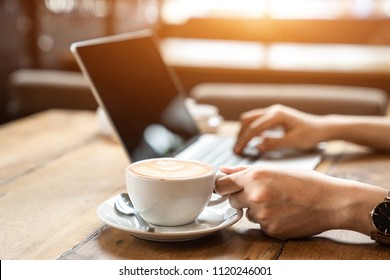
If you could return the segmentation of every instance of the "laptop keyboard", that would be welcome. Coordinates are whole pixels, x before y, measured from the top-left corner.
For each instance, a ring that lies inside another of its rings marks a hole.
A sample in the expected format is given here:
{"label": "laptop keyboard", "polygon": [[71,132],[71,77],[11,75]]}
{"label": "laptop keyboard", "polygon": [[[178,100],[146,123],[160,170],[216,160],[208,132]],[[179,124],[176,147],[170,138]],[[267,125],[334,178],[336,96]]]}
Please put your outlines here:
{"label": "laptop keyboard", "polygon": [[200,139],[181,153],[176,156],[178,158],[183,158],[196,160],[206,162],[216,167],[223,165],[235,166],[240,165],[250,165],[254,163],[257,159],[248,158],[239,156],[233,153],[233,148],[235,141],[235,139],[231,137],[227,138],[206,135],[201,137]]}
{"label": "laptop keyboard", "polygon": [[239,156],[233,153],[233,149],[236,139],[233,137],[222,137],[210,134],[204,134],[196,141],[176,156],[178,158],[197,160],[209,163],[218,169],[221,165],[236,166],[242,165],[261,166],[267,166],[281,168],[295,168],[314,169],[321,159],[321,152],[304,153],[294,150],[285,150],[270,152],[265,155],[260,155],[256,148],[257,145],[261,139],[254,139],[248,143],[247,147],[244,151],[245,157]]}

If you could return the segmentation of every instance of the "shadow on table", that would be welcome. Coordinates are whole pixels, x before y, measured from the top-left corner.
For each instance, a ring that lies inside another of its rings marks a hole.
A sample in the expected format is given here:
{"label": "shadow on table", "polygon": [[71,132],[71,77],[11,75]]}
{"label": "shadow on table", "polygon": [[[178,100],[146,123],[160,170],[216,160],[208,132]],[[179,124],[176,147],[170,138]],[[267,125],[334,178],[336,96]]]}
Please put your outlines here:
{"label": "shadow on table", "polygon": [[74,248],[69,252],[60,257],[62,259],[127,259],[152,260],[156,259],[177,260],[230,259],[236,260],[245,259],[273,259],[278,256],[283,243],[282,241],[268,237],[262,233],[260,229],[249,229],[242,231],[238,231],[232,228],[227,228],[223,230],[195,240],[176,242],[166,242],[150,241],[137,238],[126,232],[105,225],[98,233],[85,243],[81,244]]}

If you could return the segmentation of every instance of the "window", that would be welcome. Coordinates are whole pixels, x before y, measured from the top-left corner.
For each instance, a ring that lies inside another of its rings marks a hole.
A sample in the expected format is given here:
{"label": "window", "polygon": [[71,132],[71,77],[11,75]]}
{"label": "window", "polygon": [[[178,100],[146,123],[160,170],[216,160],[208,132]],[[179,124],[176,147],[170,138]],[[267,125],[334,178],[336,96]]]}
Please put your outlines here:
{"label": "window", "polygon": [[248,18],[259,18],[266,17],[276,19],[335,19],[352,17],[355,18],[390,17],[390,0],[164,0],[161,10],[161,15],[162,21],[168,24],[181,24],[194,17],[198,17]]}

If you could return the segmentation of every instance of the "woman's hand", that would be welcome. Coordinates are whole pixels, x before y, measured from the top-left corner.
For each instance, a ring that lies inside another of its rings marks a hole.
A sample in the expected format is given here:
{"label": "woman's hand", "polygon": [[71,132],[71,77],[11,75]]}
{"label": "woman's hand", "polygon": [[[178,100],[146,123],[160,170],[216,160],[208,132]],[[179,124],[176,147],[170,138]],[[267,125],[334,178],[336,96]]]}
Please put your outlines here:
{"label": "woman's hand", "polygon": [[[248,143],[254,136],[263,136],[263,141],[257,147],[260,152],[265,152],[288,147],[306,150],[314,148],[323,139],[323,135],[326,131],[322,124],[321,117],[315,115],[304,113],[288,107],[280,105],[275,105],[268,108],[255,110],[244,113],[241,117],[241,128],[239,132],[234,150],[236,154],[241,154]],[[282,128],[284,132],[284,136],[275,138],[262,134],[268,130],[271,130],[276,128]]]}
{"label": "woman's hand", "polygon": [[384,189],[353,181],[331,177],[315,171],[307,170],[278,170],[269,168],[227,167],[221,167],[221,171],[229,175],[217,180],[216,191],[222,195],[229,195],[229,201],[232,207],[238,209],[246,209],[247,218],[254,223],[259,223],[263,231],[268,235],[282,239],[305,237],[314,235],[330,229],[348,229],[358,231],[368,235],[373,228],[371,224],[369,213],[376,204],[382,200],[386,193]]}

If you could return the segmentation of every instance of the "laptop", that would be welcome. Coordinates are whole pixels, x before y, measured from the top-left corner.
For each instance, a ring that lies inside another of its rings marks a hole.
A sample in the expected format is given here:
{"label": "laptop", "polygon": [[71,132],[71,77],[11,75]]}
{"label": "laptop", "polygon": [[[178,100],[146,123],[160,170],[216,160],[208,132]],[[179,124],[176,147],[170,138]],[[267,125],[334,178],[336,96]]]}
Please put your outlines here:
{"label": "laptop", "polygon": [[130,162],[159,157],[172,157],[203,161],[209,163],[217,168],[221,165],[275,165],[279,167],[300,167],[313,169],[320,160],[320,155],[316,153],[307,154],[288,153],[273,155],[261,156],[253,146],[248,145],[244,156],[238,156],[232,152],[236,137],[221,137],[214,134],[201,134],[197,127],[186,106],[186,94],[173,69],[166,65],[159,51],[159,40],[151,30],[143,30],[134,32],[116,35],[72,43],[71,49],[81,70],[89,82],[92,91],[98,103],[106,113],[128,157]]}

